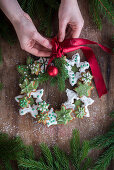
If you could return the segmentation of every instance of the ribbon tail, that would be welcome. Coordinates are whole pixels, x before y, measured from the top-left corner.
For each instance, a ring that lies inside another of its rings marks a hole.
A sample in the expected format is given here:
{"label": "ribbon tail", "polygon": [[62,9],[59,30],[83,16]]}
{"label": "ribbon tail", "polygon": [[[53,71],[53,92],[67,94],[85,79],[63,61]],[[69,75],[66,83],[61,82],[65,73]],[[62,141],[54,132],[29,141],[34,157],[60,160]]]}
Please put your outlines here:
{"label": "ribbon tail", "polygon": [[99,44],[96,42],[85,39],[79,38],[76,38],[72,39],[66,39],[61,43],[60,43],[63,48],[65,54],[66,53],[76,50],[74,49],[78,46],[90,44],[95,44],[99,46],[100,48],[101,46],[101,49],[108,53],[111,53],[112,51],[112,50],[100,44]]}
{"label": "ribbon tail", "polygon": [[89,47],[82,46],[80,47],[87,59],[89,63],[93,77],[96,87],[96,88],[98,92],[99,97],[103,96],[102,95],[107,93],[107,91],[103,77],[99,66],[96,58],[91,48]]}

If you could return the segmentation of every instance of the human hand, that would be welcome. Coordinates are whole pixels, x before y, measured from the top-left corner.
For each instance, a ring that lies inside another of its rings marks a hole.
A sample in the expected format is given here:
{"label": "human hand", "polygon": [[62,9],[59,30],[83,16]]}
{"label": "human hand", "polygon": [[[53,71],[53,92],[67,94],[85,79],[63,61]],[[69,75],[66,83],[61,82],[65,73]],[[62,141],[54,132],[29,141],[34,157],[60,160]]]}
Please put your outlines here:
{"label": "human hand", "polygon": [[50,56],[51,52],[51,48],[52,48],[50,41],[45,38],[38,33],[29,15],[25,13],[24,13],[22,17],[21,16],[20,20],[15,20],[17,21],[13,23],[15,29],[22,49],[36,56]]}
{"label": "human hand", "polygon": [[61,0],[61,5],[60,3],[58,18],[59,16],[59,40],[61,43],[64,39],[65,38],[78,38],[81,32],[82,28],[84,24],[84,21],[81,14],[80,10],[78,6],[77,0]]}

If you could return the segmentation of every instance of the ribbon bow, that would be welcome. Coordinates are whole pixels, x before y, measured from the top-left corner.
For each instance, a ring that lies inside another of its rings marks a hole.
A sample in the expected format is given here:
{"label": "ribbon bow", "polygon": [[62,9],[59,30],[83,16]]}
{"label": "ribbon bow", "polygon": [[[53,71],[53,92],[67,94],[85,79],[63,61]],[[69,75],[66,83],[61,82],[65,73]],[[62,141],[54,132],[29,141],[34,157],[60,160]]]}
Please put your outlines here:
{"label": "ribbon bow", "polygon": [[107,93],[107,91],[103,77],[99,66],[96,58],[94,54],[92,49],[90,47],[84,46],[83,45],[91,44],[95,44],[99,46],[106,52],[111,53],[111,50],[108,48],[104,46],[93,41],[92,41],[85,39],[77,38],[67,39],[62,42],[58,42],[57,38],[56,37],[52,39],[52,52],[51,57],[48,63],[48,65],[52,62],[54,58],[59,58],[66,53],[71,52],[75,50],[81,49],[84,54],[86,58],[89,63],[93,77],[99,97],[103,96],[102,95]]}

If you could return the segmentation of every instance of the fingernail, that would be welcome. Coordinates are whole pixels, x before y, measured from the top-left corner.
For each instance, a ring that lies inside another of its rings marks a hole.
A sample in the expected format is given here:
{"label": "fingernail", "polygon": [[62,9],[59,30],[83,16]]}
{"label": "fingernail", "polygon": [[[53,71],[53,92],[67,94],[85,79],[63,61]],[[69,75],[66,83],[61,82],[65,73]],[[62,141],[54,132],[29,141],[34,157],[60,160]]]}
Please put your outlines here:
{"label": "fingernail", "polygon": [[48,46],[49,49],[52,49],[52,45],[50,43]]}
{"label": "fingernail", "polygon": [[60,38],[59,41],[62,42],[63,40],[63,38]]}

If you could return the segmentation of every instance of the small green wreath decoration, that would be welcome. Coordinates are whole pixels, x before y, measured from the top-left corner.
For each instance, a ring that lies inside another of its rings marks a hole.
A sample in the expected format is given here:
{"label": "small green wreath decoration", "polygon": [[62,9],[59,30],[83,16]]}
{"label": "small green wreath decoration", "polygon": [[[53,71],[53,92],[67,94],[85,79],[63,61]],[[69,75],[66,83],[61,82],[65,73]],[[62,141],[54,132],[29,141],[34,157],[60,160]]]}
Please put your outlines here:
{"label": "small green wreath decoration", "polygon": [[[90,98],[91,91],[93,88],[91,84],[92,78],[92,76],[89,71],[85,71],[90,68],[89,67],[89,63],[85,61],[86,62],[80,62],[80,57],[78,53],[77,53],[73,55],[71,60],[67,59],[64,55],[63,57],[54,59],[52,65],[56,66],[58,68],[58,72],[57,76],[53,77],[52,77],[48,74],[46,70],[48,63],[49,59],[40,57],[38,60],[35,60],[31,57],[27,57],[26,65],[19,65],[17,69],[18,69],[18,71],[21,75],[19,83],[19,85],[21,89],[21,95],[20,95],[14,98],[18,103],[21,108],[19,110],[20,115],[24,115],[27,113],[31,113],[32,117],[36,118],[38,123],[42,123],[47,125],[48,127],[52,125],[61,124],[66,124],[77,117],[77,118],[90,117],[89,113],[88,106],[92,104],[94,100]],[[74,87],[74,90],[66,89],[66,92],[68,99],[65,103],[62,104],[60,110],[55,110],[52,108],[50,108],[50,104],[49,104],[42,100],[42,98],[44,91],[43,89],[38,89],[39,85],[40,84],[45,82],[50,81],[50,84],[54,86],[56,84],[58,84],[58,89],[61,91],[65,90],[65,83],[66,79],[69,79],[69,83]]]}

